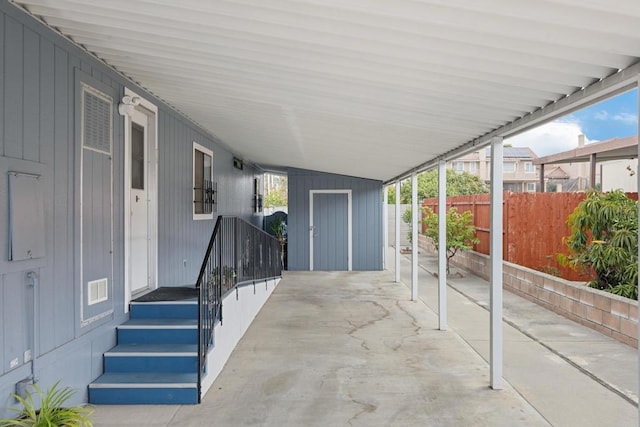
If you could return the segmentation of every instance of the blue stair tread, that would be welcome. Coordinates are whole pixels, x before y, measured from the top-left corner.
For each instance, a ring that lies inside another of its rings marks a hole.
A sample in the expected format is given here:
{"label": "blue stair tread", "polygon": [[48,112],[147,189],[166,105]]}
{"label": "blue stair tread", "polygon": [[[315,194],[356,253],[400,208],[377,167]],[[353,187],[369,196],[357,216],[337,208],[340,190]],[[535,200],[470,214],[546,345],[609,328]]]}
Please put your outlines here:
{"label": "blue stair tread", "polygon": [[107,372],[96,379],[89,387],[94,388],[155,388],[159,387],[172,388],[188,388],[197,386],[197,373],[131,373]]}
{"label": "blue stair tread", "polygon": [[198,300],[195,296],[194,298],[184,299],[185,300],[171,301],[134,301],[130,302],[130,305],[198,305]]}
{"label": "blue stair tread", "polygon": [[197,344],[157,344],[141,343],[139,344],[120,344],[106,352],[104,356],[110,356],[115,354],[122,355],[145,353],[151,353],[151,355],[160,355],[158,354],[167,355],[180,355],[184,354],[189,355],[197,355],[198,347],[197,349]]}
{"label": "blue stair tread", "polygon": [[118,326],[118,328],[126,329],[127,328],[162,328],[166,327],[171,328],[186,328],[197,327],[198,323],[197,319],[169,318],[159,318],[155,319],[139,318],[129,319],[129,320],[123,324]]}

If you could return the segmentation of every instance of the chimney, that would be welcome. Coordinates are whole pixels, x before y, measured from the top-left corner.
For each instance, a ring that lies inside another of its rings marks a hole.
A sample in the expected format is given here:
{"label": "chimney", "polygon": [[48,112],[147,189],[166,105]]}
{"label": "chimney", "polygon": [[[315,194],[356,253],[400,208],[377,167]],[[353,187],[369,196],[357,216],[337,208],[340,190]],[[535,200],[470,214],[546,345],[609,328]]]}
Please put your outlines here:
{"label": "chimney", "polygon": [[581,135],[578,135],[578,147],[583,147],[585,144],[585,136],[583,134],[579,134]]}

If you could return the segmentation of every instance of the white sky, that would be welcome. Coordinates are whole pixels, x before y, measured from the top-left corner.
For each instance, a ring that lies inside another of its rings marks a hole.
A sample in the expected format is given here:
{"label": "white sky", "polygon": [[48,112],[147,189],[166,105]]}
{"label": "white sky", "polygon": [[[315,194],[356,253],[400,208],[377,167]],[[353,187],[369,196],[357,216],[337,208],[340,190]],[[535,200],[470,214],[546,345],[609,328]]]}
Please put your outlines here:
{"label": "white sky", "polygon": [[585,134],[585,143],[608,140],[612,138],[616,138],[637,135],[638,131],[638,91],[634,89],[572,113],[557,120],[511,138],[505,139],[505,143],[515,146],[528,146],[539,156],[543,156],[569,150],[578,146],[578,135]]}
{"label": "white sky", "polygon": [[[556,121],[545,124],[526,132],[504,140],[504,144],[510,144],[515,147],[529,147],[540,157],[569,150],[578,146],[578,135],[584,133],[579,123],[570,121]],[[593,142],[586,138],[585,143]]]}

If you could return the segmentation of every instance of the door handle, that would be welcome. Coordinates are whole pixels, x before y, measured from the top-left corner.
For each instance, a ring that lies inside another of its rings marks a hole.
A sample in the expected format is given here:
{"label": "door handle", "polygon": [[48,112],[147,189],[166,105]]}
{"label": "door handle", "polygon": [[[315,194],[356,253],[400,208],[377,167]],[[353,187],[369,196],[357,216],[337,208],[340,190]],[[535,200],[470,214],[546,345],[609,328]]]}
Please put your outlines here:
{"label": "door handle", "polygon": [[139,201],[139,197],[137,194],[135,197],[135,201],[138,202]]}

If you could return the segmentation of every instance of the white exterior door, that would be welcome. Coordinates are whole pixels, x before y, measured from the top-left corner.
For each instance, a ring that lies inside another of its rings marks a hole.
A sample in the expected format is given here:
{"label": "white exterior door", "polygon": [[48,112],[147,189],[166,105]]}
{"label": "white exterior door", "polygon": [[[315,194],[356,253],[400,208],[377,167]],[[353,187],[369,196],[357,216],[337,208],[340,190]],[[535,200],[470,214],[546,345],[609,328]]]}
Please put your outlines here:
{"label": "white exterior door", "polygon": [[130,161],[130,197],[129,204],[130,208],[129,235],[129,267],[131,296],[146,291],[150,285],[149,262],[149,164],[149,147],[148,116],[136,110],[131,116],[130,127],[131,142],[129,151]]}

